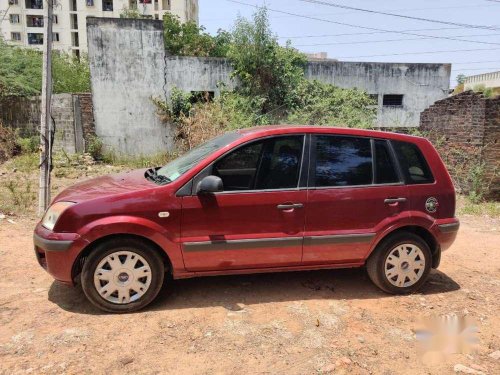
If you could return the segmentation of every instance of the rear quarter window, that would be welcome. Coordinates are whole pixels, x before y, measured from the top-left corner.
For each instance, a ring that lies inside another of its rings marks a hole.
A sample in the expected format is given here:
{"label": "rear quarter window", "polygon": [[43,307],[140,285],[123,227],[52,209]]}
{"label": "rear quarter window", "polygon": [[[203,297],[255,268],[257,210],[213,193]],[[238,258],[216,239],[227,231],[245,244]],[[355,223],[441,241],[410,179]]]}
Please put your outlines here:
{"label": "rear quarter window", "polygon": [[397,141],[392,142],[394,148],[402,171],[407,184],[419,184],[432,183],[434,182],[434,178],[429,167],[427,162],[419,148],[413,143]]}

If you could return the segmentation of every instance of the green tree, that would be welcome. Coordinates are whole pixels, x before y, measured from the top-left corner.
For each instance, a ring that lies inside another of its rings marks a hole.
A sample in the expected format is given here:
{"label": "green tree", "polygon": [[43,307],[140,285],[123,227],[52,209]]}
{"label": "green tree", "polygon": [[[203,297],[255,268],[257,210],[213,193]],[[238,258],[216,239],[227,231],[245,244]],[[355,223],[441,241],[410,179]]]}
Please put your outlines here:
{"label": "green tree", "polygon": [[284,47],[279,45],[277,38],[271,31],[266,9],[261,7],[253,16],[251,21],[241,17],[237,19],[232,34],[232,42],[229,48],[228,54],[234,69],[234,75],[240,80],[242,94],[258,96],[266,99],[263,103],[262,113],[290,107],[296,99],[294,95],[294,89],[303,78],[306,59],[305,55],[292,48],[289,43]]}
{"label": "green tree", "polygon": [[460,84],[464,84],[467,77],[463,74],[458,74],[456,78],[457,84],[460,85]]}
{"label": "green tree", "polygon": [[[7,44],[0,39],[0,96],[13,95],[27,96],[40,94],[41,90],[42,72],[42,53],[36,50],[12,46]],[[86,92],[90,91],[90,76],[88,59],[84,56],[79,59],[60,52],[53,52],[52,70],[53,74],[54,93],[73,92]]]}
{"label": "green tree", "polygon": [[196,22],[188,21],[185,23],[181,23],[178,17],[167,12],[163,17],[164,29],[164,41],[166,50],[172,55],[210,57],[226,57],[228,46],[230,42],[230,34],[224,31],[219,30],[216,36],[212,36],[206,32],[204,26],[198,26]]}
{"label": "green tree", "polygon": [[140,13],[136,7],[133,7],[129,8],[123,8],[120,14],[120,18],[135,19],[144,19],[149,18],[144,15]]}

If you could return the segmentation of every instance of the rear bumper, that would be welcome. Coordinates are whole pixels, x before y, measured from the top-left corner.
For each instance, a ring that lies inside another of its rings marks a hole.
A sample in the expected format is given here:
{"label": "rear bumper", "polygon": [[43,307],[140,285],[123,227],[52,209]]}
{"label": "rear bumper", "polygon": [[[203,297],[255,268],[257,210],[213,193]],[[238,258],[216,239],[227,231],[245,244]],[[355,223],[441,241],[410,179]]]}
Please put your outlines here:
{"label": "rear bumper", "polygon": [[55,279],[64,283],[73,285],[72,272],[73,266],[80,253],[88,243],[88,242],[75,233],[56,233],[49,230],[38,224],[35,230],[33,238],[35,253],[39,264]]}
{"label": "rear bumper", "polygon": [[460,225],[459,219],[453,218],[451,219],[443,219],[437,220],[431,229],[440,247],[441,251],[445,251],[452,245],[456,238]]}

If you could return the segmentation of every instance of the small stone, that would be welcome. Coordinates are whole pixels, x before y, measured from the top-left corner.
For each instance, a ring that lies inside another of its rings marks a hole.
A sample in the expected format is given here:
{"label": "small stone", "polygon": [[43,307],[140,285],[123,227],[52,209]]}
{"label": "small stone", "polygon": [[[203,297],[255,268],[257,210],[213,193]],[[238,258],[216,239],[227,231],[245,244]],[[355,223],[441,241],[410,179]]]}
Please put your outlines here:
{"label": "small stone", "polygon": [[320,372],[323,373],[333,373],[335,369],[335,364],[329,364],[320,368]]}
{"label": "small stone", "polygon": [[17,168],[13,168],[12,173],[16,173],[17,172]]}
{"label": "small stone", "polygon": [[485,375],[485,373],[481,371],[475,370],[471,368],[461,364],[456,364],[454,367],[454,372],[457,373],[470,374],[481,375]]}
{"label": "small stone", "polygon": [[477,364],[471,364],[470,367],[476,370],[482,371],[486,373],[487,371],[488,370],[484,367]]}
{"label": "small stone", "polygon": [[498,350],[496,351],[495,351],[489,354],[489,357],[493,358],[495,360],[499,360],[500,358],[500,351]]}
{"label": "small stone", "polygon": [[342,357],[341,360],[341,362],[347,365],[350,365],[352,362],[352,360],[346,357]]}
{"label": "small stone", "polygon": [[365,343],[365,340],[363,336],[358,336],[357,338],[360,343]]}
{"label": "small stone", "polygon": [[131,356],[126,356],[121,358],[120,358],[119,362],[124,366],[125,366],[133,362],[134,360],[135,359]]}

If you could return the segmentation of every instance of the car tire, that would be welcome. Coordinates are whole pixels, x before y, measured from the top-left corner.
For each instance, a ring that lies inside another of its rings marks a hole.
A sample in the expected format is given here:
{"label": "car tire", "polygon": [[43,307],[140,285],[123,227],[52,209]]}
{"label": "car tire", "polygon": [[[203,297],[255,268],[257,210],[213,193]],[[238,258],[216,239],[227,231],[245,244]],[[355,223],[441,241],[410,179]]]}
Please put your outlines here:
{"label": "car tire", "polygon": [[408,294],[417,291],[426,281],[429,275],[432,265],[432,255],[428,244],[420,237],[410,232],[405,231],[394,234],[381,241],[381,242],[367,260],[366,268],[369,276],[375,285],[385,292],[392,294]]}
{"label": "car tire", "polygon": [[106,312],[119,313],[126,313],[136,311],[143,308],[153,301],[158,294],[163,284],[165,273],[165,267],[162,259],[155,249],[141,240],[133,238],[111,239],[99,244],[94,248],[84,263],[81,275],[82,288],[87,298],[93,305]]}

